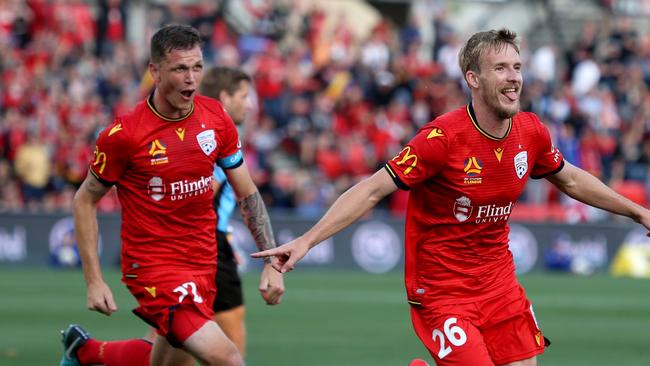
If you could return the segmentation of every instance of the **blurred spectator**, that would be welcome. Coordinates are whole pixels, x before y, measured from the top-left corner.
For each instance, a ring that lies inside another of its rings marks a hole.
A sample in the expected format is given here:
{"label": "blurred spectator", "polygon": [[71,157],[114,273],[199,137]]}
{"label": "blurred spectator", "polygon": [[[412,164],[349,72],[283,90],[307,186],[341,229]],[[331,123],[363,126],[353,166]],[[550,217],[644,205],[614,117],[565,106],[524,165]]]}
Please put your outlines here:
{"label": "blurred spectator", "polygon": [[45,189],[49,181],[51,170],[50,155],[45,146],[39,140],[38,136],[34,133],[29,133],[26,142],[17,149],[14,164],[17,177],[20,181],[22,194],[24,200],[31,211],[35,211],[41,208],[45,193]]}
{"label": "blurred spectator", "polygon": [[577,62],[573,73],[573,77],[571,83],[573,91],[577,97],[582,97],[596,87],[600,79],[601,73],[599,65],[592,59],[592,54],[585,50],[581,50],[576,55]]}
{"label": "blurred spectator", "polygon": [[[205,60],[209,63],[244,67],[254,80],[251,100],[254,112],[240,130],[247,163],[269,207],[293,209],[305,215],[317,214],[344,190],[394,156],[407,137],[433,118],[468,101],[457,63],[458,44],[463,35],[453,28],[444,1],[430,0],[423,3],[430,18],[418,11],[402,25],[380,17],[365,37],[355,30],[354,15],[286,0],[244,1],[206,0],[155,2],[60,0],[0,1],[0,199],[0,210],[19,210],[36,205],[45,210],[70,210],[70,194],[84,178],[97,134],[109,121],[109,116],[124,114],[145,94],[150,92],[151,81],[146,68],[148,60],[127,35],[141,34],[146,41],[163,23],[180,22],[195,25],[203,35]],[[636,30],[629,18],[615,18],[605,27],[590,21],[584,23],[576,41],[564,50],[556,43],[544,43],[536,49],[521,48],[531,61],[523,67],[525,82],[522,105],[543,118],[567,160],[614,184],[633,181],[649,187],[650,125],[650,35]],[[546,204],[563,205],[579,213],[580,208],[541,180],[529,185],[523,201],[543,208]],[[396,195],[383,205],[396,214],[403,212],[406,196]],[[133,4],[146,8],[144,22],[132,21],[129,12]],[[110,212],[120,209],[114,194],[109,194],[99,209]],[[589,220],[598,215],[576,214],[577,220]],[[30,164],[41,166],[36,170],[24,168]]]}
{"label": "blurred spectator", "polygon": [[105,57],[113,54],[112,49],[117,44],[125,40],[127,19],[126,2],[121,0],[101,0],[98,2],[99,12],[97,19],[97,34],[95,54],[99,57]]}
{"label": "blurred spectator", "polygon": [[551,44],[540,46],[532,55],[530,63],[530,74],[536,79],[543,82],[547,87],[554,83],[556,78],[556,47]]}

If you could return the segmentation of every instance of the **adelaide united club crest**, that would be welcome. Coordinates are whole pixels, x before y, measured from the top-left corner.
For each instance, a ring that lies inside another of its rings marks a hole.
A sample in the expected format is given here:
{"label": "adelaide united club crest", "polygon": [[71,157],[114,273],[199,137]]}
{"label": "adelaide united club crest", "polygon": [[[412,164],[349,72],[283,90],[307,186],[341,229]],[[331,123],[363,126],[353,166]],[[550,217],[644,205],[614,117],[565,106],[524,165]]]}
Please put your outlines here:
{"label": "adelaide united club crest", "polygon": [[210,155],[217,147],[217,143],[215,138],[215,134],[214,130],[206,130],[199,133],[196,137],[198,143],[202,150],[206,155]]}
{"label": "adelaide united club crest", "polygon": [[522,179],[525,175],[528,170],[528,160],[527,151],[520,151],[514,158],[514,163],[515,171],[519,179]]}

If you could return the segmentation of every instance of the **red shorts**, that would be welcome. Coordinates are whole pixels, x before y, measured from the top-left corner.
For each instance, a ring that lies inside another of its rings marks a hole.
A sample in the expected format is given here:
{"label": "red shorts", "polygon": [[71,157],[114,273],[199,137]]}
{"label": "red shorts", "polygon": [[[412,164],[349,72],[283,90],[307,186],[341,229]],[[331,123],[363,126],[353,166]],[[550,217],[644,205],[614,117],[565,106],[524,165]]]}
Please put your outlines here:
{"label": "red shorts", "polygon": [[167,338],[172,346],[181,347],[183,342],[214,317],[212,306],[216,293],[216,288],[214,280],[215,273],[197,273],[177,271],[157,272],[139,273],[135,279],[129,275],[125,276],[123,280],[129,290],[134,296],[140,305],[133,310],[134,313],[156,329],[158,334]]}
{"label": "red shorts", "polygon": [[437,366],[465,365],[482,366],[501,365],[520,360],[527,359],[544,352],[545,340],[536,322],[532,308],[522,288],[519,286],[506,293],[496,297],[472,303],[437,306],[427,305],[426,300],[420,305],[411,305],[411,316],[415,331],[434,358]]}

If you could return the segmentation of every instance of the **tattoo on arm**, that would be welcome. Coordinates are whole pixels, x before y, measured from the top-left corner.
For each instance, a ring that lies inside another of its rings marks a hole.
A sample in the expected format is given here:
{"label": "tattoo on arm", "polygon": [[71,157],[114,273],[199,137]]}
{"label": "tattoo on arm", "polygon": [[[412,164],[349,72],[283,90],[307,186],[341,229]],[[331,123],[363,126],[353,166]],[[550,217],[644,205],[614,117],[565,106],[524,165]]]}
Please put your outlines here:
{"label": "tattoo on arm", "polygon": [[257,245],[258,249],[263,250],[270,249],[276,247],[275,239],[273,233],[269,217],[265,205],[259,192],[256,192],[239,201],[241,213],[245,223],[248,227]]}

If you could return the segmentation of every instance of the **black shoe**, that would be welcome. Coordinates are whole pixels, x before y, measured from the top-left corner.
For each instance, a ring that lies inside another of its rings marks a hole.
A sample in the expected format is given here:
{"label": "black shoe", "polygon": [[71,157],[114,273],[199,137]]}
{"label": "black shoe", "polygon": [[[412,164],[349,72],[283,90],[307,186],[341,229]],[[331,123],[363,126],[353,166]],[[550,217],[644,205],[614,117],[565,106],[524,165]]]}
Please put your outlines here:
{"label": "black shoe", "polygon": [[72,323],[65,331],[61,330],[62,341],[64,349],[64,354],[58,366],[80,366],[80,364],[76,354],[76,351],[80,348],[90,339],[90,335],[80,326]]}

